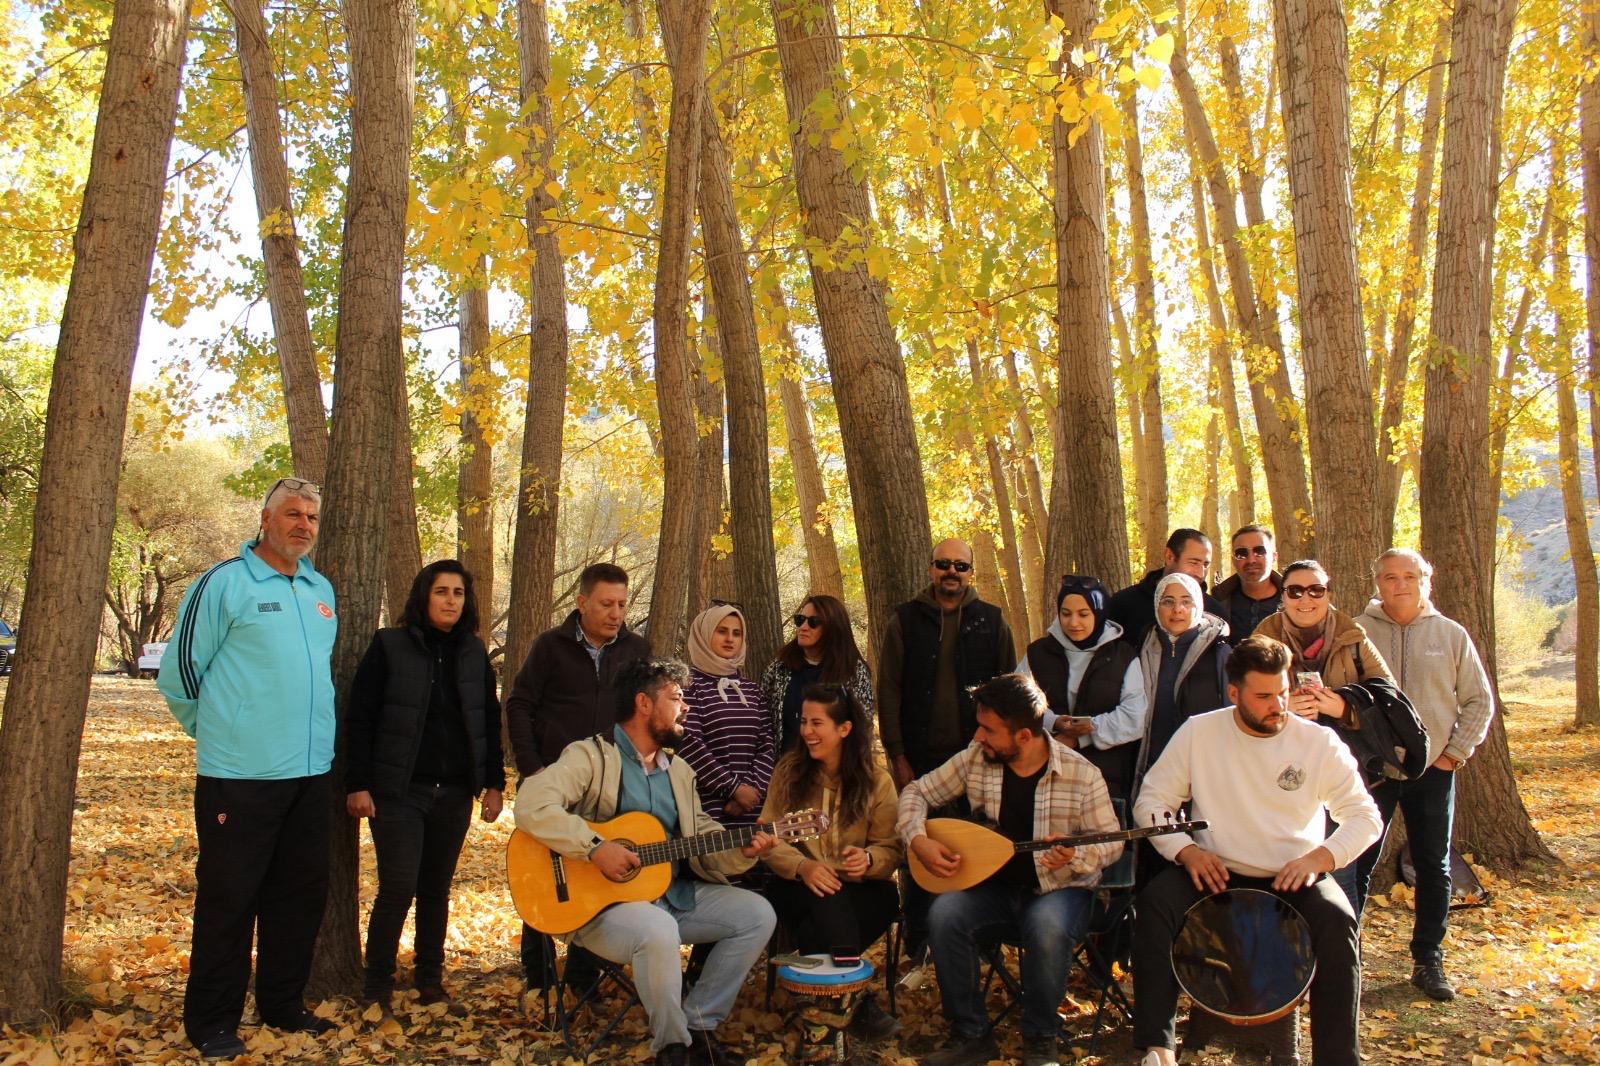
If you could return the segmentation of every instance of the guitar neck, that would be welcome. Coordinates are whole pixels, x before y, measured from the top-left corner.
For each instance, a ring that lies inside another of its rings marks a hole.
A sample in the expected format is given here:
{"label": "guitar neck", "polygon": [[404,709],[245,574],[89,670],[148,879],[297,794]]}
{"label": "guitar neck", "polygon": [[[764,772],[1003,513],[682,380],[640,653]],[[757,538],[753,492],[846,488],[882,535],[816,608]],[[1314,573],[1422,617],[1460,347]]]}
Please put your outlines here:
{"label": "guitar neck", "polygon": [[643,865],[651,865],[741,848],[749,844],[755,835],[762,832],[772,832],[772,826],[768,823],[757,823],[749,826],[743,826],[693,837],[671,839],[637,846],[633,849]]}
{"label": "guitar neck", "polygon": [[1182,822],[1124,830],[1074,836],[1052,840],[1035,840],[1014,843],[1015,853],[1024,854],[1047,850],[1054,847],[1074,847],[1105,843],[1131,841],[1161,835],[1190,831],[1207,827],[1204,822]]}

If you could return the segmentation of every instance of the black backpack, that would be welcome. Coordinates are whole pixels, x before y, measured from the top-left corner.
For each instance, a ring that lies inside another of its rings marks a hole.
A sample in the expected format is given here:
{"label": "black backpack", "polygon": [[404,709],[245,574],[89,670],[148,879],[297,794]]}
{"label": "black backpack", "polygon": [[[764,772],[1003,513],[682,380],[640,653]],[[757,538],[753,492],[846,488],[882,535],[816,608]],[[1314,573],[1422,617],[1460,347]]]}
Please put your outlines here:
{"label": "black backpack", "polygon": [[1352,729],[1339,722],[1337,730],[1355,757],[1369,788],[1388,780],[1408,780],[1419,776],[1427,769],[1429,742],[1427,731],[1410,700],[1396,685],[1381,676],[1343,686],[1336,690],[1354,711],[1358,726]]}

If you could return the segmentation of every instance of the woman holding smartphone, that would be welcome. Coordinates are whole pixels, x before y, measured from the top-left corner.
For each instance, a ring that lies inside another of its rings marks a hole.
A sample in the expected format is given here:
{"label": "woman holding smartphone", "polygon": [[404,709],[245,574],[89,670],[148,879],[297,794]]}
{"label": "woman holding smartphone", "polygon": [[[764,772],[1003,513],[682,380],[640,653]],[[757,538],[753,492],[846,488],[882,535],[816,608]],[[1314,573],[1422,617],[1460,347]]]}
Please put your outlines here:
{"label": "woman holding smartphone", "polygon": [[1060,741],[1076,750],[1101,770],[1112,798],[1130,799],[1139,741],[1143,737],[1147,705],[1137,650],[1122,638],[1122,626],[1106,617],[1110,594],[1097,578],[1070,574],[1063,578],[1057,594],[1057,615],[1044,636],[1029,645],[1016,671],[1034,679],[1046,696],[1045,727]]}
{"label": "woman holding smartphone", "polygon": [[1265,618],[1254,632],[1285,644],[1292,651],[1289,709],[1304,718],[1342,720],[1347,710],[1344,699],[1334,691],[1341,686],[1378,677],[1393,681],[1389,667],[1358,621],[1335,608],[1328,596],[1328,575],[1315,559],[1293,562],[1283,570],[1282,602],[1279,611]]}
{"label": "woman holding smartphone", "polygon": [[[762,859],[775,875],[767,890],[781,926],[792,933],[800,953],[828,953],[839,959],[856,958],[885,933],[899,912],[899,896],[892,878],[904,854],[896,829],[897,795],[891,777],[873,761],[871,728],[862,705],[849,689],[835,684],[817,684],[803,692],[796,748],[782,757],[773,774],[761,819],[769,820],[806,808],[817,808],[829,815],[830,823],[823,836],[793,845],[780,842]],[[868,994],[851,1025],[866,1039],[884,1039],[900,1027]]]}

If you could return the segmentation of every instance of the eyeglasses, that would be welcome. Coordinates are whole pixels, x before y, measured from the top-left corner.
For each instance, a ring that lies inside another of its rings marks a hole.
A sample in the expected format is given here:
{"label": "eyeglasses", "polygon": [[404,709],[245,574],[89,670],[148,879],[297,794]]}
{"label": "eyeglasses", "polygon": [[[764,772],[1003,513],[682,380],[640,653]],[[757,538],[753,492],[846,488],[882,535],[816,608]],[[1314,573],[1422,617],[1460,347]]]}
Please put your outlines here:
{"label": "eyeglasses", "polygon": [[1328,591],[1328,585],[1318,583],[1306,585],[1284,585],[1282,590],[1285,597],[1292,600],[1297,600],[1308,595],[1314,599],[1321,599],[1325,597]]}
{"label": "eyeglasses", "polygon": [[958,573],[968,573],[972,568],[972,563],[962,560],[939,559],[932,560],[932,566],[941,571],[953,570]]}
{"label": "eyeglasses", "polygon": [[1158,606],[1164,609],[1188,608],[1192,608],[1196,605],[1193,599],[1187,597],[1180,599],[1165,597],[1158,601]]}
{"label": "eyeglasses", "polygon": [[1269,552],[1265,545],[1257,545],[1250,547],[1240,547],[1234,548],[1232,554],[1234,559],[1239,560],[1244,560],[1253,555],[1257,557],[1264,558],[1268,556]]}
{"label": "eyeglasses", "polygon": [[730,607],[742,613],[744,610],[743,605],[737,601],[714,598],[711,598],[709,602],[711,607]]}
{"label": "eyeglasses", "polygon": [[820,629],[823,625],[823,620],[817,615],[807,615],[797,613],[791,617],[792,623],[798,628],[803,628],[808,627],[814,629]]}
{"label": "eyeglasses", "polygon": [[308,480],[292,477],[284,477],[278,479],[269,489],[264,498],[264,504],[269,501],[279,487],[285,487],[291,492],[297,493],[308,490],[320,497],[322,491],[319,485]]}

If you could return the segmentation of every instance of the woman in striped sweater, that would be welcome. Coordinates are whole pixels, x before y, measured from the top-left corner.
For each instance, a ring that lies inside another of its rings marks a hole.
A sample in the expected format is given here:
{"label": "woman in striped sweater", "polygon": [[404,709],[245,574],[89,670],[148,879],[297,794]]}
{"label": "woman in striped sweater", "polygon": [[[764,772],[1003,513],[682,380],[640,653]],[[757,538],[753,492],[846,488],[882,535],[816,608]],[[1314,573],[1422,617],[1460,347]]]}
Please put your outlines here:
{"label": "woman in striped sweater", "polygon": [[690,625],[688,644],[692,681],[685,692],[684,737],[675,752],[694,768],[703,809],[725,826],[754,824],[760,811],[774,766],[774,739],[771,716],[759,685],[740,674],[745,657],[744,617],[737,606],[720,603],[699,614]]}

